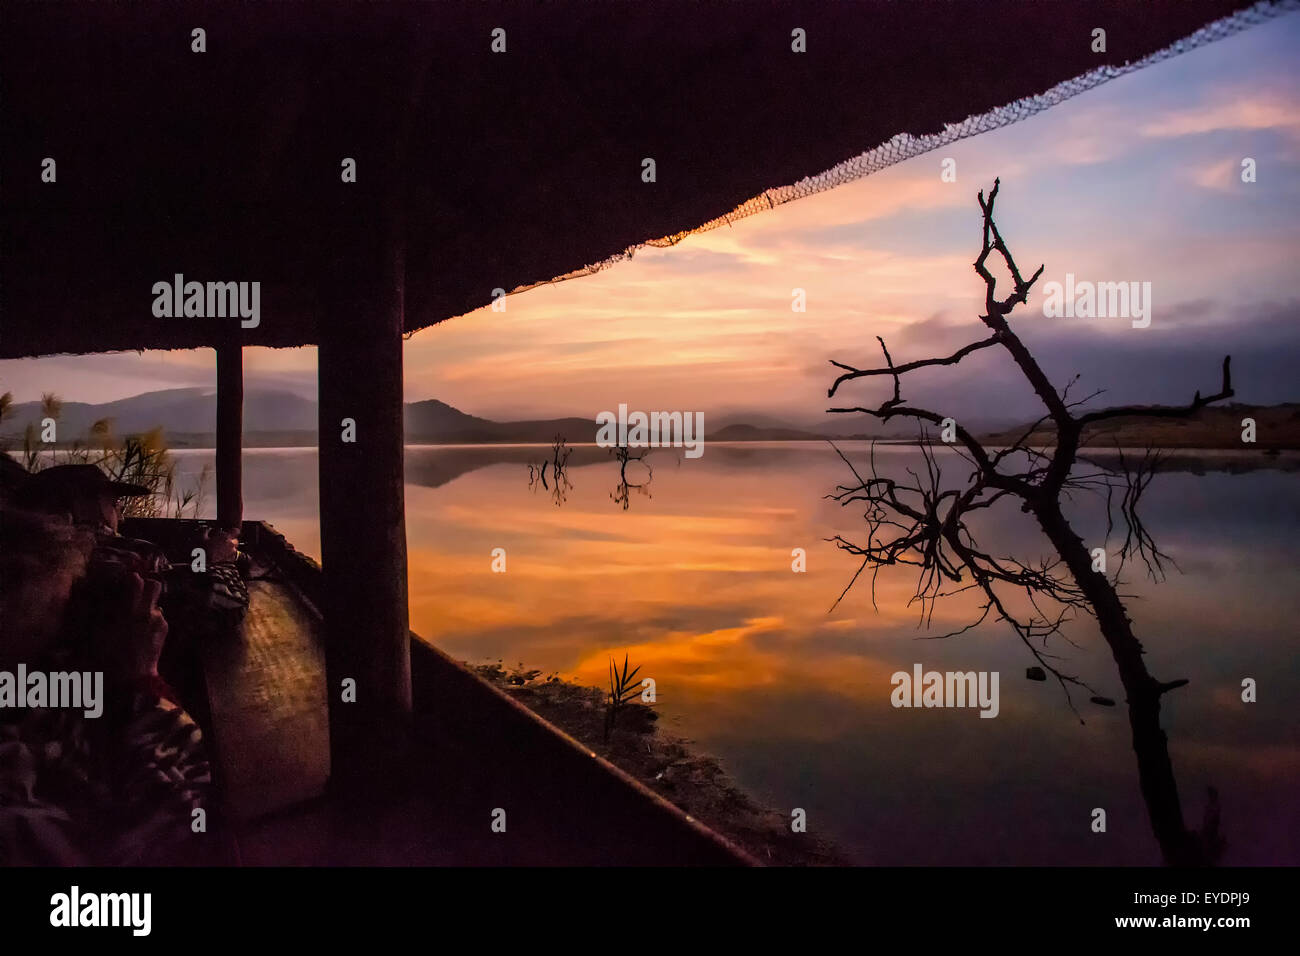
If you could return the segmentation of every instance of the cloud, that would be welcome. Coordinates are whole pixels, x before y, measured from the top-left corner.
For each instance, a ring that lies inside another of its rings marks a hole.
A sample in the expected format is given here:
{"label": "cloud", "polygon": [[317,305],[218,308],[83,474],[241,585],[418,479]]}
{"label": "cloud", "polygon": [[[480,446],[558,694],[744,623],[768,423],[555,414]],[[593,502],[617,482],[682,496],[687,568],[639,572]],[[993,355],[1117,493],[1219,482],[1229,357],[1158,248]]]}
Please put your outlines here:
{"label": "cloud", "polygon": [[1240,174],[1241,168],[1240,161],[1235,158],[1228,158],[1195,167],[1189,171],[1189,179],[1201,188],[1229,192],[1237,190],[1241,184]]}
{"label": "cloud", "polygon": [[1186,137],[1221,131],[1256,130],[1282,130],[1293,136],[1300,130],[1300,104],[1293,93],[1289,95],[1278,91],[1263,92],[1236,90],[1215,91],[1211,101],[1167,111],[1140,125],[1137,130],[1143,136],[1157,138]]}
{"label": "cloud", "polygon": [[[1284,370],[1296,357],[1294,335],[1269,317],[1300,296],[1294,265],[1300,244],[1297,220],[1300,106],[1292,65],[1300,17],[1288,17],[1116,80],[1025,121],[927,153],[868,177],[663,248],[644,248],[633,258],[594,275],[510,296],[504,314],[486,308],[415,334],[405,345],[407,400],[435,397],[475,414],[504,418],[580,414],[626,401],[643,408],[748,409],[804,420],[824,409],[831,357],[859,365],[877,360],[876,334],[885,336],[898,361],[946,353],[981,336],[982,287],[971,268],[981,228],[974,193],[1002,176],[999,224],[1025,268],[1046,264],[1044,279],[1134,279],[1153,282],[1156,324],[1147,333],[1080,321],[1045,322],[1037,297],[1014,318],[1055,372],[1083,371],[1097,384],[1179,399],[1221,348],[1231,347],[1259,394],[1293,399]],[[153,388],[213,384],[212,352],[200,351],[0,363],[0,384],[30,398],[57,382],[69,400],[106,400]],[[918,375],[917,384],[958,403],[960,387],[972,389],[972,401],[1019,416],[1033,407],[1016,374],[991,354],[978,354],[960,367]],[[309,350],[247,350],[244,367],[248,382],[315,395],[315,355]],[[1260,160],[1261,182],[1243,187],[1236,172],[1243,154]],[[944,158],[956,159],[958,183],[944,183],[938,174]],[[791,311],[794,288],[806,291],[807,312]]]}

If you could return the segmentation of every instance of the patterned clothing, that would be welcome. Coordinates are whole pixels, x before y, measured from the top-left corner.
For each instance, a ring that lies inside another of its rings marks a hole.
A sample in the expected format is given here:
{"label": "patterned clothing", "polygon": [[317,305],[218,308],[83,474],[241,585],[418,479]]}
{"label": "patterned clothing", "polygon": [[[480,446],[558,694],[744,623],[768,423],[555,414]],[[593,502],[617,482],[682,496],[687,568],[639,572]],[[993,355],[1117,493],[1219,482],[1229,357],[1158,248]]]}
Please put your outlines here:
{"label": "patterned clothing", "polygon": [[194,809],[206,807],[211,786],[210,770],[199,728],[186,712],[152,686],[108,695],[110,704],[100,718],[86,718],[80,710],[32,708],[2,714],[9,722],[0,723],[0,865],[139,865],[184,863],[201,859],[206,850],[206,833],[193,833]]}

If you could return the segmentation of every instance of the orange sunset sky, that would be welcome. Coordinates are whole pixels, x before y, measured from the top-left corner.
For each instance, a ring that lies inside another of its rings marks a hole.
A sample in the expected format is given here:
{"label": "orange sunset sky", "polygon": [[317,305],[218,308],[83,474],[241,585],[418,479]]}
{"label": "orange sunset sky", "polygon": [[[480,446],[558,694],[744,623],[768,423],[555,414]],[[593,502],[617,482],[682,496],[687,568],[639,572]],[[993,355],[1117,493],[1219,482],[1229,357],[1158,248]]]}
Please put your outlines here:
{"label": "orange sunset sky", "polygon": [[[774,415],[795,422],[815,421],[826,404],[830,357],[863,366],[879,359],[874,336],[884,335],[897,361],[937,354],[980,337],[976,316],[983,289],[970,267],[981,240],[975,194],[1000,176],[999,223],[1022,267],[1046,266],[1042,280],[1151,281],[1154,319],[1149,329],[1133,329],[1125,319],[1044,319],[1040,292],[1019,315],[1019,327],[1058,384],[1079,371],[1087,387],[1108,389],[1103,401],[1185,401],[1196,388],[1217,382],[1217,361],[1231,351],[1241,401],[1275,402],[1295,399],[1293,361],[1300,353],[1299,288],[1294,267],[1300,247],[1300,93],[1293,53],[1300,36],[1300,15],[1293,14],[1111,82],[1026,121],[913,159],[874,175],[661,249],[649,248],[605,272],[509,296],[505,314],[485,308],[414,335],[405,345],[406,399],[437,398],[473,414],[500,419],[595,414],[623,403],[635,408]],[[214,385],[214,353],[201,350],[0,361],[0,386],[26,402],[51,389],[68,401],[104,402],[155,389]],[[915,379],[931,402],[955,398],[1012,419],[1032,407],[1015,376],[998,376],[998,356],[981,354],[931,380]],[[246,387],[283,389],[315,397],[315,352],[303,350],[246,349]],[[1256,159],[1258,182],[1240,182],[1241,158]],[[939,164],[947,157],[957,162],[957,183],[942,183]],[[807,312],[790,310],[795,287],[807,290]]]}

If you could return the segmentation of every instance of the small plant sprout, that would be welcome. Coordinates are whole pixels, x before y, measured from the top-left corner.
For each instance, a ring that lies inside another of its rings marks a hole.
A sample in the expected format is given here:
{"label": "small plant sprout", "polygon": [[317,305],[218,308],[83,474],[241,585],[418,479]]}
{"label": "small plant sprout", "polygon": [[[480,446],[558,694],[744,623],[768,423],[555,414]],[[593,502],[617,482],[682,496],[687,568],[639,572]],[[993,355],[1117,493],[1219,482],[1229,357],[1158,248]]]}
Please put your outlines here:
{"label": "small plant sprout", "polygon": [[636,676],[639,671],[639,666],[629,672],[629,663],[628,656],[626,653],[621,673],[615,659],[611,657],[609,662],[610,682],[610,692],[606,711],[604,739],[608,743],[620,710],[640,694],[640,685],[636,680]]}

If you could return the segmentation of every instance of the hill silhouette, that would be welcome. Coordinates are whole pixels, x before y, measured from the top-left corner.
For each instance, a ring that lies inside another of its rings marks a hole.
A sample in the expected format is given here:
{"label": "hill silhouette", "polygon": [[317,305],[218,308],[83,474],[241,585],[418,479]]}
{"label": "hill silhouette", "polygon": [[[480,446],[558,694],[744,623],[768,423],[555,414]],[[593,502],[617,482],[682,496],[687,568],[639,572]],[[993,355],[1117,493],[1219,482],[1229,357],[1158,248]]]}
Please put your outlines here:
{"label": "hill silhouette", "polygon": [[[1252,416],[1257,422],[1257,443],[1245,449],[1300,449],[1300,402],[1270,406],[1234,405],[1206,408],[1187,420],[1110,420],[1084,432],[1085,447],[1136,447],[1241,449],[1241,419]],[[202,388],[179,388],[153,391],[107,403],[65,402],[61,408],[58,433],[61,445],[84,438],[95,421],[109,418],[116,434],[125,435],[162,427],[172,447],[213,447],[216,406],[215,391]],[[558,433],[572,445],[595,441],[595,417],[497,421],[469,414],[444,402],[430,398],[404,405],[406,439],[409,444],[549,444]],[[771,442],[863,439],[910,440],[916,435],[898,427],[887,428],[835,418],[826,422],[790,423],[756,411],[751,423],[742,412],[706,418],[705,442]],[[246,390],[244,405],[244,444],[251,447],[316,445],[317,402],[290,391],[255,388]],[[11,445],[21,442],[25,426],[41,422],[40,402],[16,404],[0,429],[0,436]],[[982,440],[991,445],[1011,442],[1027,428],[1028,424],[994,431],[986,424]]]}
{"label": "hill silhouette", "polygon": [[[115,433],[121,435],[162,427],[172,447],[209,447],[213,444],[216,409],[215,391],[201,388],[182,388],[154,391],[107,403],[65,402],[61,408],[58,432],[61,445],[84,438],[94,422],[109,419]],[[560,434],[571,444],[594,441],[597,427],[594,418],[572,417],[510,421],[496,421],[469,414],[435,398],[404,405],[404,425],[408,444],[520,444],[549,443]],[[311,446],[316,444],[317,402],[286,390],[248,389],[244,397],[244,441],[247,446]],[[762,426],[735,421],[705,433],[706,441],[785,441],[845,437],[843,423],[835,421],[836,429],[798,428],[767,419]],[[39,424],[42,417],[40,402],[17,403],[0,432],[11,443],[19,441],[27,424]]]}
{"label": "hill silhouette", "polygon": [[[1189,417],[1180,419],[1154,419],[1138,417],[1121,417],[1091,424],[1084,428],[1081,447],[1113,448],[1117,445],[1128,448],[1150,447],[1173,449],[1239,449],[1243,450],[1300,449],[1300,402],[1266,406],[1233,403],[1220,406],[1205,407]],[[981,439],[988,446],[1008,445],[1023,435],[1029,423],[985,436]],[[1255,444],[1242,442],[1243,422],[1245,418],[1254,418],[1256,429]],[[1048,439],[1050,428],[1031,433],[1028,443],[1033,445]]]}

